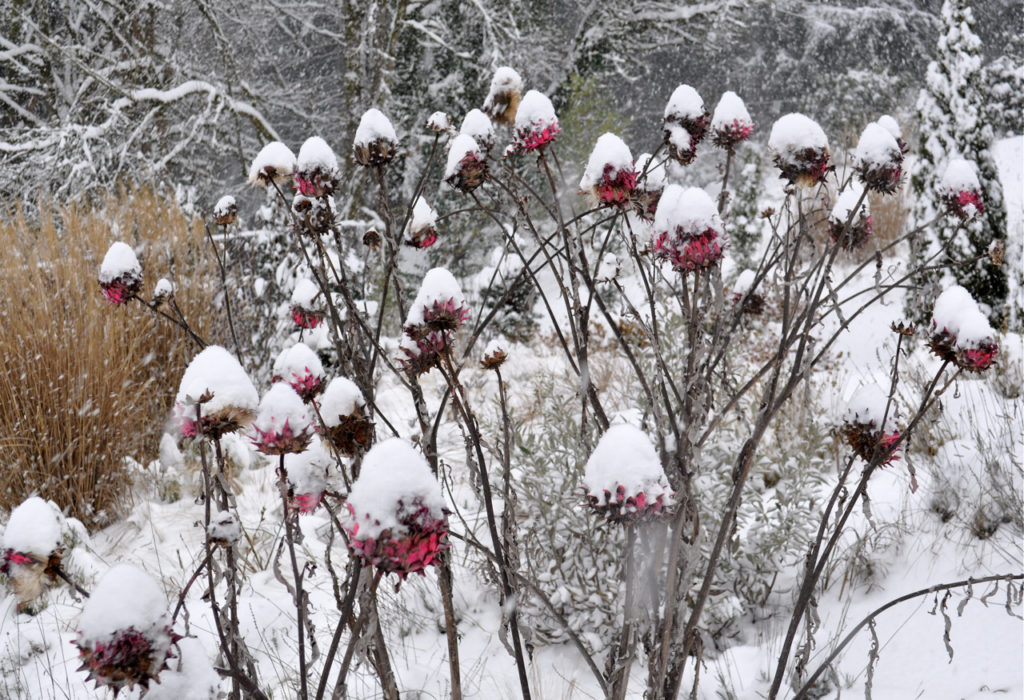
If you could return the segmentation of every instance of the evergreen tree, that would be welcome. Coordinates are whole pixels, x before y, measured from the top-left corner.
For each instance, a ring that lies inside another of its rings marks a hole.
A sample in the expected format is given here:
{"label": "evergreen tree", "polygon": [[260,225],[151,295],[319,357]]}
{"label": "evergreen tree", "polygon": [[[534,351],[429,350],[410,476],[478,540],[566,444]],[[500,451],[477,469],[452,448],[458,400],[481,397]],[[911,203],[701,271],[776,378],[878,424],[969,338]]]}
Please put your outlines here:
{"label": "evergreen tree", "polygon": [[[985,208],[984,216],[965,223],[953,217],[944,217],[921,233],[911,244],[911,262],[915,265],[927,260],[940,246],[944,251],[938,262],[980,303],[988,307],[990,321],[999,328],[1009,316],[1007,307],[1008,281],[1006,272],[988,256],[989,246],[1006,240],[1006,215],[1002,190],[991,148],[994,136],[991,124],[985,118],[986,81],[982,68],[981,41],[974,32],[973,13],[965,0],[945,0],[941,10],[942,29],[937,46],[937,56],[928,66],[926,88],[921,91],[917,106],[920,138],[918,159],[910,182],[915,196],[914,225],[920,225],[932,219],[938,211],[936,203],[938,185],[947,162],[953,157],[962,157],[977,164]],[[907,299],[907,314],[921,322],[927,322],[938,290],[940,271],[919,274]]]}

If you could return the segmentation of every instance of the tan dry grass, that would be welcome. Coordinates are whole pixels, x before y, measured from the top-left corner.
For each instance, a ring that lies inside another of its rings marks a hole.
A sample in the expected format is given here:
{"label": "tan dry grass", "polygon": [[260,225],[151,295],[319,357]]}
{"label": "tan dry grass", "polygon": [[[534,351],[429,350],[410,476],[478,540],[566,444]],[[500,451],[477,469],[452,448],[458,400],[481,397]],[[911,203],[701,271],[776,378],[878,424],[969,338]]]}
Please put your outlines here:
{"label": "tan dry grass", "polygon": [[0,509],[10,509],[34,492],[53,501],[91,527],[109,522],[125,504],[128,483],[125,456],[144,462],[153,457],[183,368],[195,350],[178,329],[163,321],[158,322],[138,303],[113,308],[101,296],[96,278],[103,256],[111,243],[121,239],[140,250],[145,278],[143,296],[148,298],[158,278],[169,277],[178,286],[177,302],[197,332],[211,342],[210,330],[220,327],[210,301],[216,277],[199,222],[189,221],[177,207],[146,190],[108,197],[94,208],[74,205],[58,210],[43,205],[39,223],[29,223],[19,209],[0,221],[0,355],[3,359],[0,381]]}

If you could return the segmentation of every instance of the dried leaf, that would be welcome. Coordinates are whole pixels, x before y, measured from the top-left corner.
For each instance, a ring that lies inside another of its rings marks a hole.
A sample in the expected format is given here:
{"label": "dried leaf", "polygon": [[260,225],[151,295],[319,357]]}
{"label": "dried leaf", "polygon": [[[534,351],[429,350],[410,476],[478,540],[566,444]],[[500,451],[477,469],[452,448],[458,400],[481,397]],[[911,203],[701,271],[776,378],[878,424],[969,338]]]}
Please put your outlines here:
{"label": "dried leaf", "polygon": [[992,588],[979,598],[980,602],[988,608],[988,599],[995,595],[999,589],[999,582],[998,580],[993,583]]}
{"label": "dried leaf", "polygon": [[973,596],[973,581],[969,579],[966,592],[966,596],[961,600],[957,607],[957,613],[958,617],[962,617],[963,612],[968,602]]}
{"label": "dried leaf", "polygon": [[865,689],[865,696],[866,700],[872,700],[873,678],[876,665],[879,658],[878,649],[879,651],[879,642],[877,634],[875,621],[873,617],[869,622],[869,629],[871,637],[871,643],[869,649],[869,660],[866,674]]}
{"label": "dried leaf", "polygon": [[1011,582],[1006,586],[1007,590],[1005,608],[1009,615],[1017,618],[1024,619],[1020,614],[1014,612],[1012,608],[1014,604],[1020,604],[1018,596],[1015,596],[1015,588]]}
{"label": "dried leaf", "polygon": [[953,661],[954,651],[951,645],[951,637],[950,635],[952,623],[947,611],[947,600],[951,597],[951,593],[947,591],[942,600],[940,608],[944,621],[944,632],[943,639],[949,658],[949,664]]}

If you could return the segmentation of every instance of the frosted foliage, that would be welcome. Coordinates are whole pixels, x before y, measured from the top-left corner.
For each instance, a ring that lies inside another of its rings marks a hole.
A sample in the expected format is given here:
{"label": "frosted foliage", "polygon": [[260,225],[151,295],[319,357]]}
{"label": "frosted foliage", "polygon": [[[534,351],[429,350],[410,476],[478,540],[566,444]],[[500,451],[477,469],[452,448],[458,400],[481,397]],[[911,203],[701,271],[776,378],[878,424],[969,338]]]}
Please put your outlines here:
{"label": "frosted foliage", "polygon": [[471,136],[476,140],[478,144],[493,144],[495,137],[494,127],[490,119],[484,112],[479,109],[472,109],[467,113],[462,122],[460,129],[460,134],[467,134]]}
{"label": "frosted foliage", "polygon": [[323,393],[319,405],[319,410],[325,424],[329,428],[338,426],[340,422],[340,417],[346,417],[354,414],[365,405],[365,400],[357,385],[349,379],[344,377],[333,378]]}
{"label": "frosted foliage", "polygon": [[102,576],[86,601],[77,626],[84,643],[91,643],[107,640],[118,632],[130,628],[145,633],[161,628],[166,624],[166,600],[162,589],[154,578],[139,568],[129,564],[120,564],[111,568]]}
{"label": "frosted foliage", "polygon": [[684,84],[675,89],[667,102],[664,113],[664,118],[686,119],[694,121],[703,116],[705,107],[702,99],[696,90],[691,86]]}
{"label": "frosted foliage", "polygon": [[725,91],[721,97],[714,111],[710,128],[717,131],[735,122],[750,123],[751,119],[743,101],[735,92]]}
{"label": "frosted foliage", "polygon": [[125,275],[136,277],[141,276],[141,266],[132,248],[124,242],[115,242],[110,247],[105,255],[100,268],[99,279],[100,283],[109,283]]}
{"label": "frosted foliage", "polygon": [[599,137],[591,153],[585,170],[580,182],[580,189],[587,190],[593,187],[604,177],[606,166],[612,166],[608,174],[613,180],[619,172],[626,170],[633,171],[633,160],[631,152],[623,140],[613,133],[606,133]]}
{"label": "frosted foliage", "polygon": [[516,116],[515,125],[516,130],[539,130],[559,123],[553,105],[547,96],[535,90],[530,90],[523,97]]}
{"label": "frosted foliage", "polygon": [[614,494],[619,486],[623,486],[626,495],[631,496],[643,492],[649,500],[660,496],[669,496],[671,491],[655,448],[646,433],[628,423],[610,427],[601,438],[587,462],[585,468],[583,482],[588,495],[602,496],[605,491]]}
{"label": "frosted foliage", "polygon": [[417,198],[413,208],[409,229],[414,232],[422,231],[428,229],[434,228],[438,217],[437,213],[422,196]]}
{"label": "frosted foliage", "polygon": [[378,139],[397,143],[397,136],[391,121],[379,110],[372,108],[362,114],[353,143],[358,146],[366,146]]}
{"label": "frosted foliage", "polygon": [[446,163],[445,178],[449,178],[456,174],[460,168],[461,161],[468,156],[478,160],[482,160],[484,156],[476,140],[468,134],[462,133],[453,140],[450,146]]}
{"label": "frosted foliage", "polygon": [[750,269],[746,269],[738,276],[732,287],[732,291],[736,294],[742,295],[747,293],[752,287],[756,277],[755,271]]}
{"label": "frosted foliage", "polygon": [[657,207],[654,224],[654,232],[659,233],[666,232],[673,233],[677,231],[686,236],[696,236],[710,228],[720,235],[724,235],[724,228],[715,203],[703,189],[694,187],[684,188],[680,185],[672,184],[666,187]]}
{"label": "frosted foliage", "polygon": [[36,556],[45,560],[59,546],[61,538],[61,529],[58,514],[54,506],[38,497],[30,497],[13,510],[4,531],[3,538],[3,549]]}
{"label": "frosted foliage", "polygon": [[901,153],[899,145],[892,133],[878,122],[867,125],[860,137],[854,155],[855,159],[862,164],[872,164],[887,165],[900,159]]}
{"label": "frosted foliage", "polygon": [[213,209],[214,216],[219,218],[228,215],[232,209],[236,207],[236,201],[234,197],[230,195],[224,195],[218,200]]}
{"label": "frosted foliage", "polygon": [[294,171],[296,160],[294,153],[283,143],[279,141],[273,141],[264,146],[253,161],[249,170],[248,180],[252,184],[256,184],[268,176],[277,179],[289,177]]}
{"label": "frosted foliage", "polygon": [[353,484],[347,501],[353,512],[350,517],[358,524],[357,539],[377,538],[383,530],[391,530],[393,535],[407,534],[400,520],[413,516],[420,506],[425,506],[432,520],[444,520],[444,503],[440,484],[431,472],[427,461],[410,443],[399,438],[391,438],[375,445],[365,456],[358,478]]}
{"label": "frosted foliage", "polygon": [[[857,390],[848,402],[843,419],[847,423],[868,425],[876,430],[881,430],[886,433],[893,433],[897,430],[895,421],[896,407],[895,401],[889,404],[887,393],[878,386],[871,383]],[[885,415],[888,404],[888,416]]]}
{"label": "frosted foliage", "polygon": [[809,148],[828,149],[828,139],[821,127],[815,121],[800,113],[790,113],[780,118],[774,123],[769,136],[769,149],[778,154],[786,154]]}
{"label": "frosted foliage", "polygon": [[[863,187],[857,183],[851,182],[849,186],[840,193],[830,215],[830,219],[837,224],[845,224],[849,218],[851,213],[860,201],[863,193]],[[869,202],[866,197],[860,205],[859,211],[862,216],[869,216]]]}
{"label": "frosted foliage", "polygon": [[324,375],[324,368],[318,355],[304,343],[298,343],[280,352],[274,363],[273,370],[273,375],[287,381],[295,375],[300,377],[309,374],[322,379]]}
{"label": "frosted foliage", "polygon": [[301,398],[291,386],[284,382],[274,384],[263,397],[259,405],[259,410],[253,424],[254,430],[279,436],[283,431],[286,424],[293,435],[297,435],[308,429],[311,423],[311,419],[306,406]]}
{"label": "frosted foliage", "polygon": [[339,166],[334,152],[324,139],[318,136],[307,138],[300,149],[298,157],[298,170],[305,171],[320,169],[329,173],[334,173]]}
{"label": "frosted foliage", "polygon": [[297,282],[290,298],[291,304],[307,310],[311,310],[315,308],[315,299],[320,293],[319,287],[309,279],[303,278]]}
{"label": "frosted foliage", "polygon": [[[254,411],[259,403],[259,395],[251,380],[233,355],[221,346],[211,345],[202,350],[192,361],[186,369],[181,380],[175,401],[183,406],[190,406],[204,394],[208,392],[213,395],[211,400],[201,404],[201,415],[206,416],[218,413],[226,408],[233,408],[245,411]],[[191,418],[191,410],[187,413]]]}
{"label": "frosted foliage", "polygon": [[641,190],[649,192],[659,192],[664,189],[666,182],[666,174],[664,164],[659,164],[652,162],[652,156],[648,153],[643,153],[637,159],[634,168],[638,178],[638,185]]}
{"label": "frosted foliage", "polygon": [[967,191],[980,191],[980,186],[974,164],[964,159],[951,159],[946,167],[940,185],[944,193]]}
{"label": "frosted foliage", "polygon": [[878,124],[885,129],[896,139],[902,138],[902,131],[896,119],[889,115],[882,115],[877,121]]}
{"label": "frosted foliage", "polygon": [[424,309],[431,310],[435,302],[442,303],[453,301],[455,309],[468,307],[459,284],[452,274],[446,269],[438,267],[432,269],[426,273],[418,293],[409,310],[406,325],[419,325],[424,323]]}
{"label": "frosted foliage", "polygon": [[933,313],[933,323],[937,331],[945,330],[956,337],[956,348],[961,349],[975,348],[984,343],[993,341],[995,333],[979,306],[964,287],[956,285],[944,290],[936,300]]}
{"label": "frosted foliage", "polygon": [[292,486],[296,494],[318,494],[323,492],[327,485],[327,471],[335,462],[334,458],[324,445],[322,439],[314,438],[307,449],[301,453],[286,454],[284,460],[288,481]]}

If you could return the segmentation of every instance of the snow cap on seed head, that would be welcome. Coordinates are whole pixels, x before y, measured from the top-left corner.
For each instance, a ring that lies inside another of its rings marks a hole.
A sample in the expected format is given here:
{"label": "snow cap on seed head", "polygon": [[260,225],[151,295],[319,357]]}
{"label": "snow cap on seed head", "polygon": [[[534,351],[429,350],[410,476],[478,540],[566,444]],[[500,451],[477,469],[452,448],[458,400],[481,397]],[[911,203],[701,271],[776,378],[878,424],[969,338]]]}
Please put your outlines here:
{"label": "snow cap on seed head", "polygon": [[[190,363],[183,374],[176,397],[176,413],[183,434],[190,437],[198,434],[215,438],[243,427],[249,423],[259,404],[259,395],[251,380],[233,355],[222,346],[210,345],[203,349]],[[201,425],[197,432],[195,406],[198,401]]]}
{"label": "snow cap on seed head", "polygon": [[520,101],[523,82],[521,76],[512,67],[505,66],[497,68],[491,82],[489,92],[483,104],[483,111],[494,121],[502,124],[511,125],[515,122]]}
{"label": "snow cap on seed head", "polygon": [[358,163],[365,166],[379,166],[390,162],[396,154],[398,143],[396,132],[390,120],[379,110],[372,108],[364,113],[360,120],[353,143],[353,149],[355,157]]}
{"label": "snow cap on seed head", "polygon": [[515,118],[515,127],[516,145],[519,150],[528,152],[540,149],[553,141],[560,132],[560,125],[550,98],[536,90],[529,90],[522,99]]}
{"label": "snow cap on seed head", "polygon": [[302,195],[308,197],[320,197],[333,192],[338,174],[338,164],[336,155],[324,139],[318,136],[314,136],[307,139],[303,144],[298,155],[295,179],[297,188]]}
{"label": "snow cap on seed head", "polygon": [[749,137],[753,131],[754,125],[742,99],[735,92],[727,91],[721,96],[711,121],[712,138],[715,144],[723,148],[729,148],[734,146]]}
{"label": "snow cap on seed head", "polygon": [[614,521],[630,521],[660,514],[672,501],[672,492],[654,445],[646,433],[629,424],[619,424],[609,428],[602,436],[587,462],[584,471],[583,486],[591,506]]}
{"label": "snow cap on seed head", "polygon": [[460,127],[460,134],[466,134],[472,137],[480,148],[489,153],[495,144],[495,133],[493,125],[491,121],[485,113],[479,109],[474,108],[467,113],[464,118]]}
{"label": "snow cap on seed head", "polygon": [[955,215],[964,220],[970,220],[979,216],[985,212],[985,207],[981,193],[981,188],[974,163],[964,159],[957,158],[949,161],[943,174],[940,184],[940,195],[950,213]]}
{"label": "snow cap on seed head", "polygon": [[270,455],[278,455],[305,451],[310,441],[312,428],[310,414],[302,399],[291,386],[283,382],[274,383],[261,400],[258,413],[252,424],[252,442],[260,452]]}
{"label": "snow cap on seed head", "polygon": [[487,165],[484,151],[473,137],[466,133],[461,133],[453,139],[450,145],[447,157],[444,179],[450,186],[463,192],[470,192],[482,184],[487,174]]}
{"label": "snow cap on seed head", "polygon": [[890,194],[895,192],[899,185],[902,175],[903,152],[897,140],[890,131],[876,121],[867,125],[861,135],[854,153],[854,158],[860,179],[869,190]]}
{"label": "snow cap on seed head", "polygon": [[294,172],[296,163],[296,158],[293,152],[283,143],[279,141],[272,141],[264,146],[250,165],[248,180],[252,186],[266,186],[274,182],[281,184],[288,181]]}
{"label": "snow cap on seed head", "polygon": [[108,249],[101,264],[98,279],[102,291],[105,297],[111,304],[120,305],[127,303],[132,297],[140,291],[142,284],[142,268],[132,248],[125,243],[120,241],[112,244]]}
{"label": "snow cap on seed head", "polygon": [[581,191],[590,195],[597,203],[606,205],[627,203],[636,184],[636,174],[630,149],[620,137],[611,133],[606,133],[599,137],[592,151],[579,185]]}
{"label": "snow cap on seed head", "polygon": [[830,168],[829,162],[830,154],[827,136],[818,123],[801,113],[792,113],[782,116],[774,123],[770,133],[768,145],[776,165],[781,171],[783,177],[798,185],[812,185],[823,181]]}
{"label": "snow cap on seed head", "polygon": [[308,402],[322,389],[325,376],[323,365],[318,355],[304,343],[300,342],[281,351],[274,362],[273,371],[273,381],[283,381],[290,385],[300,396],[304,401]]}

